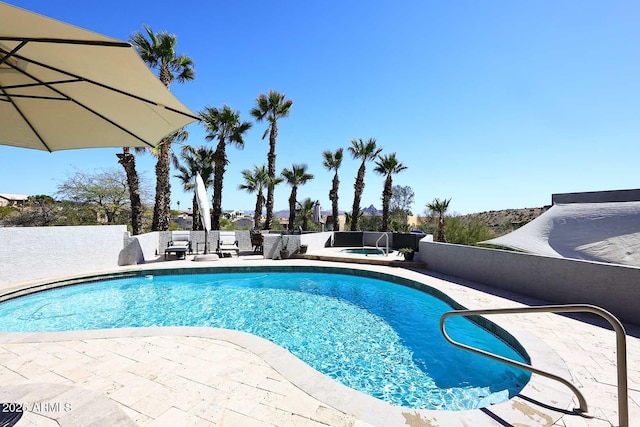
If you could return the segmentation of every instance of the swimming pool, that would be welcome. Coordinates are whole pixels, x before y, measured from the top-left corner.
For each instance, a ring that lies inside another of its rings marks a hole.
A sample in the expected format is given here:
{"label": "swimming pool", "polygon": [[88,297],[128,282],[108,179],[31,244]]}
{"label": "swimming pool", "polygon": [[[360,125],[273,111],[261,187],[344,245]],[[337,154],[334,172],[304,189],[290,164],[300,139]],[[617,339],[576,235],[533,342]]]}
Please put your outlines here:
{"label": "swimming pool", "polygon": [[[116,279],[56,289],[10,300],[0,304],[0,331],[49,331],[154,326],[206,326],[242,330],[268,339],[285,348],[314,368],[350,387],[391,403],[407,407],[429,409],[471,409],[503,401],[517,393],[528,382],[529,374],[457,349],[445,342],[438,330],[439,315],[452,308],[444,302],[416,289],[372,278],[330,273],[256,271],[244,273],[170,275]],[[454,339],[518,360],[524,358],[499,339],[466,319],[451,319],[447,327]]]}

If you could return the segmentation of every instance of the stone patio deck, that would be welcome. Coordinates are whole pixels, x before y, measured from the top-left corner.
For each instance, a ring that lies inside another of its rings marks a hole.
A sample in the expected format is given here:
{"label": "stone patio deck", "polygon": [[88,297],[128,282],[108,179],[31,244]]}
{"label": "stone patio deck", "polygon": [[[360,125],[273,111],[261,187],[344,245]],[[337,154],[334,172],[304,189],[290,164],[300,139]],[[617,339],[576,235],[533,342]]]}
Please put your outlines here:
{"label": "stone patio deck", "polygon": [[[283,349],[263,339],[241,332],[207,328],[151,328],[49,333],[0,333],[0,401],[22,403],[28,411],[17,426],[56,426],[118,425],[165,426],[171,425],[292,426],[505,426],[618,426],[614,332],[595,324],[594,319],[580,320],[553,314],[517,315],[489,317],[517,338],[531,354],[533,365],[572,379],[588,400],[590,420],[569,412],[577,403],[566,387],[535,375],[519,396],[504,403],[473,411],[426,411],[395,407],[345,387],[315,371]],[[467,308],[491,308],[521,306],[540,302],[478,285],[400,268],[300,260],[268,261],[252,257],[228,258],[213,262],[195,263],[185,259],[130,267],[125,269],[209,267],[219,265],[315,265],[379,271],[423,282],[444,292]],[[640,419],[640,328],[627,326],[630,426]]]}

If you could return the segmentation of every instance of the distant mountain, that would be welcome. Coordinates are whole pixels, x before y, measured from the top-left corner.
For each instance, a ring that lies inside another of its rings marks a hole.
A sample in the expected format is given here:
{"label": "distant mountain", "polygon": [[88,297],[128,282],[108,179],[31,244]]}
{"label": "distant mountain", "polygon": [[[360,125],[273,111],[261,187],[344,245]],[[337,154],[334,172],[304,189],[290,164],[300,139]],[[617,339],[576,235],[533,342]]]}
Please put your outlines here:
{"label": "distant mountain", "polygon": [[382,214],[382,210],[378,210],[374,205],[371,205],[367,208],[365,208],[361,210],[362,213],[366,215],[377,216],[381,216]]}

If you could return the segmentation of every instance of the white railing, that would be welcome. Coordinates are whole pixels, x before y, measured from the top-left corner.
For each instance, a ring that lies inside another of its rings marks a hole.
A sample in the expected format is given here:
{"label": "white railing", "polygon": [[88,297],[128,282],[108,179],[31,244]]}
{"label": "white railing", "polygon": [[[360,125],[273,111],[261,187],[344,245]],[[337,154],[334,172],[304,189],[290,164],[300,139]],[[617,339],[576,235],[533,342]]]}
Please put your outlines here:
{"label": "white railing", "polygon": [[384,256],[388,256],[389,252],[389,237],[387,233],[383,233],[376,241],[376,249],[382,251],[382,249],[380,249],[379,244],[380,240],[384,237],[386,238],[386,249],[384,252]]}
{"label": "white railing", "polygon": [[609,312],[597,306],[581,304],[573,304],[569,305],[555,305],[513,308],[474,310],[461,310],[451,311],[443,314],[440,320],[440,330],[445,339],[454,346],[512,366],[520,368],[558,381],[564,384],[574,392],[579,402],[579,409],[574,410],[585,417],[588,411],[586,400],[575,386],[565,379],[522,363],[457,342],[450,338],[446,332],[444,325],[447,318],[454,316],[465,316],[491,314],[508,314],[550,312],[556,313],[579,312],[587,312],[599,315],[608,321],[614,328],[616,336],[617,370],[619,427],[629,427],[627,371],[626,346],[626,332],[621,322]]}

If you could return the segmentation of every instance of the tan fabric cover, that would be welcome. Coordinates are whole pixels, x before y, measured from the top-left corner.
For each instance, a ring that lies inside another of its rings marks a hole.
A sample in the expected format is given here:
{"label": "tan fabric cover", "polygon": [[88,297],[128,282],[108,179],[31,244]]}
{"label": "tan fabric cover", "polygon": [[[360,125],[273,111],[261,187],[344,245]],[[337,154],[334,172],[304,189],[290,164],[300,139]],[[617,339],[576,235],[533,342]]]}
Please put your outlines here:
{"label": "tan fabric cover", "polygon": [[[63,98],[68,97],[78,101],[20,98],[12,98],[18,108],[29,120],[51,151],[89,147],[154,146],[166,135],[194,120],[193,113],[171,94],[144,63],[132,47],[115,47],[54,43],[29,42],[15,54],[70,72],[87,80],[80,82],[52,84],[52,88],[41,86],[7,89],[7,93]],[[57,21],[4,3],[0,3],[0,36],[11,37],[48,38],[119,42],[114,39]],[[11,103],[0,101],[0,144],[43,150],[47,149]],[[7,61],[33,77],[19,72],[5,64],[0,65],[0,87],[71,79],[72,77],[20,59],[11,58]],[[0,40],[0,60],[5,56],[2,51],[11,51],[21,42]],[[142,139],[145,143],[121,130],[97,115],[102,115],[121,127],[129,130]],[[97,85],[93,82],[120,90],[153,103],[136,99]],[[170,107],[184,114],[170,111],[163,106]],[[89,106],[96,114],[78,104]],[[0,100],[8,99],[0,91]]]}
{"label": "tan fabric cover", "polygon": [[533,221],[510,233],[481,243],[496,245],[515,249],[535,254],[553,257],[561,257],[621,264],[640,267],[640,201],[624,202],[557,204]]}

